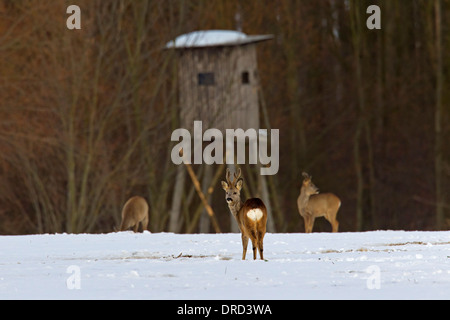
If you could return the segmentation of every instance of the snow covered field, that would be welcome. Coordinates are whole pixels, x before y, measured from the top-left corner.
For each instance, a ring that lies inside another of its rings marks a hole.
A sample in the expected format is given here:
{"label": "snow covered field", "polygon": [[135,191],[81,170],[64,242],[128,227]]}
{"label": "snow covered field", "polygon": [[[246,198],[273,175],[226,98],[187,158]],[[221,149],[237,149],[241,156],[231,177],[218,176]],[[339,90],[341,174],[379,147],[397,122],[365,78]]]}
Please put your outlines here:
{"label": "snow covered field", "polygon": [[253,261],[251,247],[248,249],[246,262],[241,260],[240,234],[199,234],[183,235],[168,233],[149,233],[137,234],[126,232],[105,234],[6,236],[0,236],[0,299],[253,299],[277,300],[304,299],[450,299],[450,232],[425,232],[378,231],[358,233],[267,234],[264,240],[266,261]]}

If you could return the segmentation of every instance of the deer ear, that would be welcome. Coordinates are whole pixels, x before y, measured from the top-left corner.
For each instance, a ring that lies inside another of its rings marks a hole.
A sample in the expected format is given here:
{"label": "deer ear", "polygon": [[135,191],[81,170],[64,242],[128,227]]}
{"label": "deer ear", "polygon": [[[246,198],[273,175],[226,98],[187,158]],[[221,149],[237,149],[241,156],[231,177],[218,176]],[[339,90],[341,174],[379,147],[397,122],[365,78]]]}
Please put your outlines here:
{"label": "deer ear", "polygon": [[225,191],[228,189],[228,185],[225,181],[221,181],[222,187]]}
{"label": "deer ear", "polygon": [[236,184],[236,188],[240,191],[242,187],[243,183],[243,181],[241,178]]}

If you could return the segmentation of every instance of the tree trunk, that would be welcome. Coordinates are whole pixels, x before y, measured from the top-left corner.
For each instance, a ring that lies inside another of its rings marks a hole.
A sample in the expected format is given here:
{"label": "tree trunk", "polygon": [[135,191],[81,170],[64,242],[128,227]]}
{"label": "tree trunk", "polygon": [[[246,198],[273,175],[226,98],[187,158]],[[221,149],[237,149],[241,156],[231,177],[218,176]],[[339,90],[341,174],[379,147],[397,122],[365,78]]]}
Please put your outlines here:
{"label": "tree trunk", "polygon": [[361,24],[360,17],[361,11],[359,7],[359,0],[352,1],[351,23],[352,31],[352,39],[354,50],[355,72],[355,77],[357,89],[357,118],[356,128],[354,138],[354,155],[355,173],[357,182],[356,195],[356,230],[361,231],[363,227],[364,182],[363,171],[360,146],[362,130],[364,129],[365,113],[365,100],[363,84],[361,60],[362,51],[361,28]]}
{"label": "tree trunk", "polygon": [[435,120],[435,179],[436,201],[436,228],[439,230],[443,228],[444,222],[444,214],[443,191],[442,185],[443,181],[442,177],[443,175],[443,163],[442,154],[443,150],[442,143],[442,125],[443,109],[442,98],[443,76],[442,40],[441,15],[441,0],[435,0],[434,4],[435,14],[435,25],[436,43],[435,47],[436,55],[436,91]]}

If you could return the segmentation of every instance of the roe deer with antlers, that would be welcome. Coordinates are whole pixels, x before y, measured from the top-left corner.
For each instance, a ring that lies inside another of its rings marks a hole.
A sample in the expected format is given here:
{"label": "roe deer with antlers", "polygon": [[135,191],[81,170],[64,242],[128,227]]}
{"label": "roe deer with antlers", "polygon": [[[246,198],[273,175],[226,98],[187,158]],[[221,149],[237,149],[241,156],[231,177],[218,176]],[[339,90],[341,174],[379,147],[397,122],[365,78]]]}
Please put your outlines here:
{"label": "roe deer with antlers", "polygon": [[143,231],[147,229],[148,223],[148,205],[146,201],[143,197],[138,196],[134,196],[129,199],[125,204],[122,210],[122,222],[120,227],[120,231],[124,231],[130,229],[128,228],[134,227],[134,232],[138,232],[139,225],[141,222]]}
{"label": "roe deer with antlers", "polygon": [[303,171],[304,178],[299,196],[297,200],[298,209],[300,214],[304,219],[306,233],[311,233],[313,228],[315,217],[325,217],[330,223],[332,227],[332,232],[338,232],[338,228],[339,224],[336,218],[337,213],[340,207],[341,203],[340,199],[335,195],[331,193],[327,193],[319,194],[318,189],[311,180],[313,178]]}
{"label": "roe deer with antlers", "polygon": [[263,239],[266,233],[267,213],[266,207],[261,199],[257,198],[252,198],[247,200],[243,203],[240,197],[240,193],[243,183],[243,179],[240,178],[241,172],[239,168],[237,174],[235,172],[233,181],[230,180],[230,170],[227,168],[226,177],[226,182],[222,180],[222,186],[226,193],[226,197],[225,198],[231,213],[237,221],[241,234],[243,250],[242,260],[245,260],[249,237],[253,247],[253,259],[256,260],[257,255],[256,250],[258,249],[261,260],[264,260],[263,255]]}

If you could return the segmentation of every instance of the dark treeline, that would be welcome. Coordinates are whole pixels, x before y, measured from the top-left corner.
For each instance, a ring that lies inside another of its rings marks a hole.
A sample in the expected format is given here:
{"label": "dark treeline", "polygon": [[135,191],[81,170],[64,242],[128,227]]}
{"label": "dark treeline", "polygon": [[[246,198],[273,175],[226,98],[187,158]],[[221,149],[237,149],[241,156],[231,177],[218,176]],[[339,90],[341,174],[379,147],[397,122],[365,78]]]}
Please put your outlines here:
{"label": "dark treeline", "polygon": [[[0,234],[56,232],[109,232],[119,225],[121,207],[130,196],[140,194],[150,202],[150,231],[169,231],[170,210],[177,167],[171,161],[171,132],[179,127],[175,53],[161,48],[178,35],[196,30],[219,29],[240,30],[248,34],[273,34],[274,39],[257,46],[262,98],[272,128],[280,128],[280,171],[270,179],[276,232],[304,232],[303,221],[298,214],[296,201],[301,185],[302,171],[307,171],[322,192],[331,191],[341,198],[342,206],[338,214],[341,231],[385,229],[426,230],[448,229],[450,225],[450,155],[449,132],[450,0],[304,0],[250,1],[228,0],[200,1],[81,0],[77,1],[31,0],[0,0]],[[203,205],[187,177],[178,232],[198,232]],[[210,201],[222,231],[230,231],[229,213],[220,184],[217,180]],[[81,7],[81,30],[68,30],[66,9],[71,3]],[[366,8],[374,3],[381,8],[381,30],[368,30]],[[314,231],[330,231],[331,227],[325,220],[317,219]],[[194,166],[198,176],[202,175],[202,166]]]}

